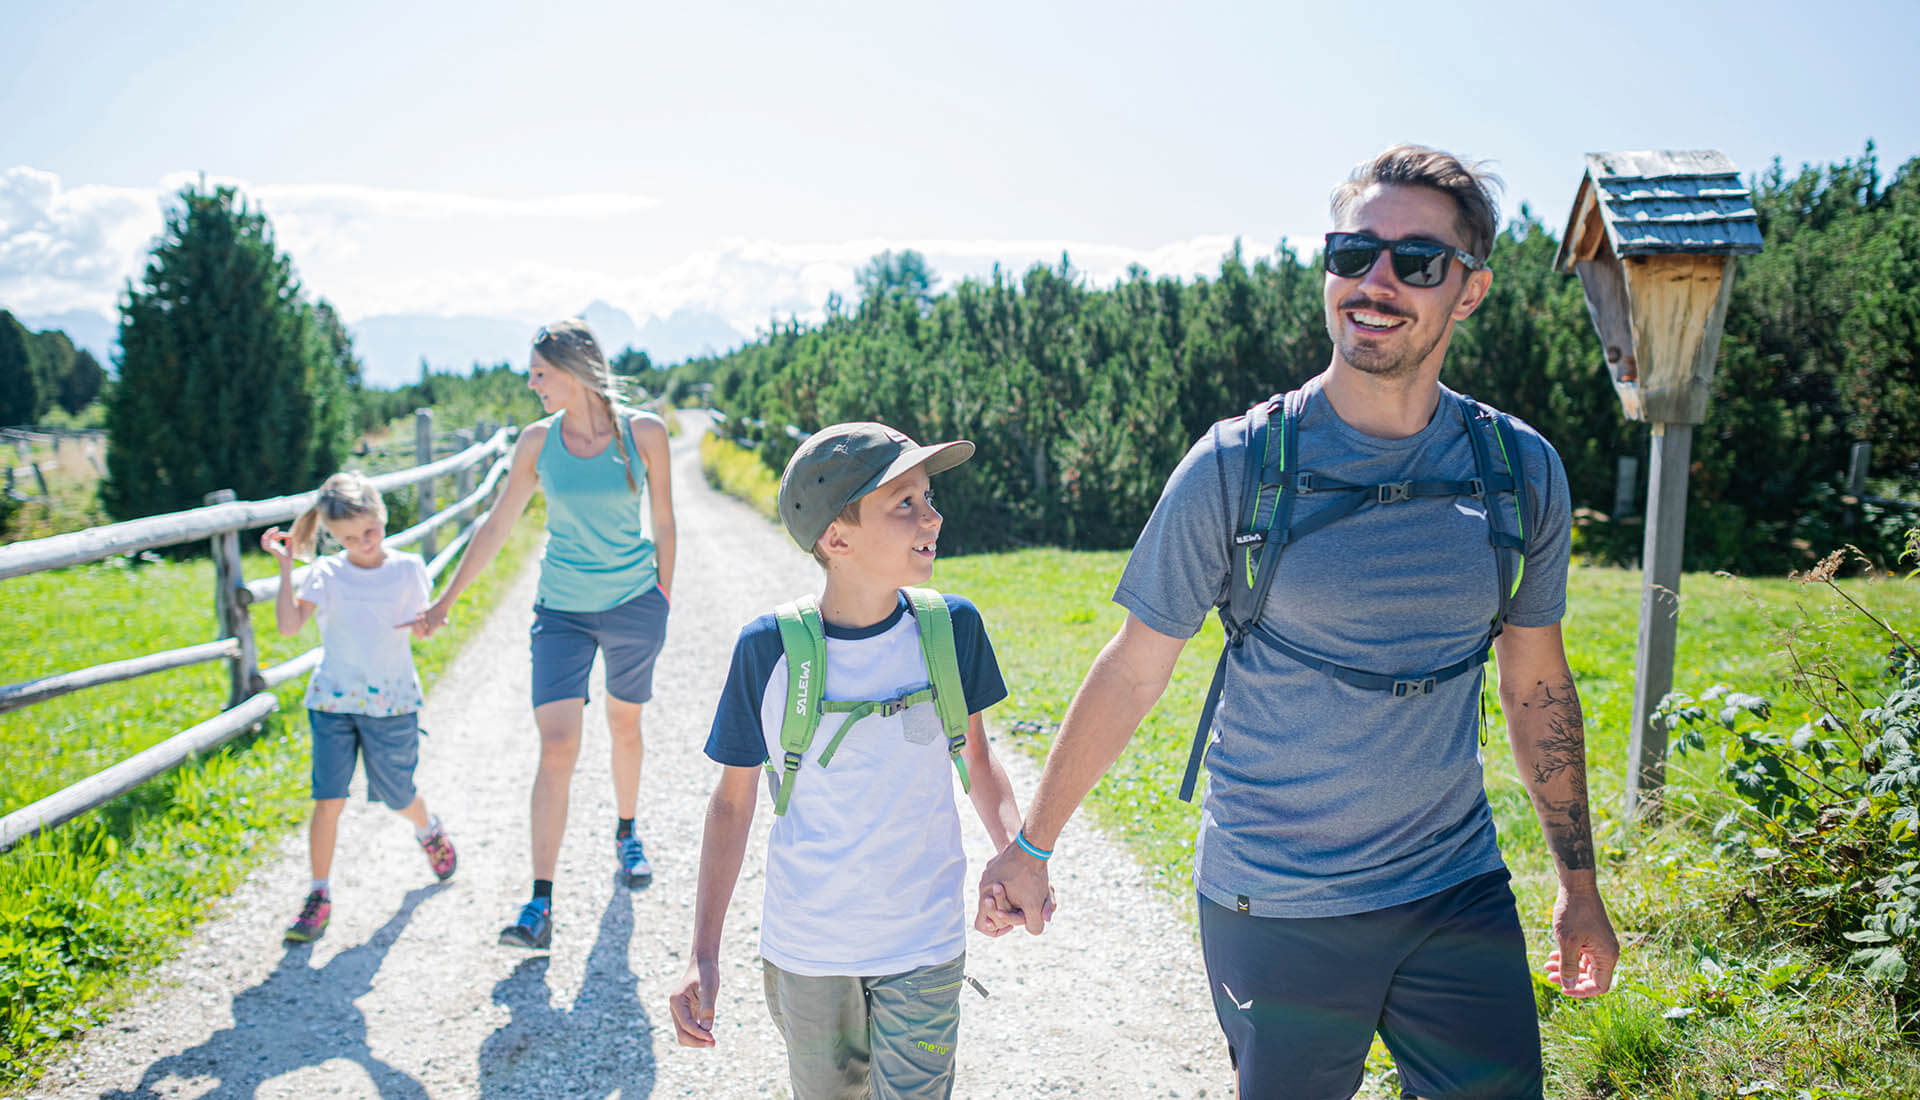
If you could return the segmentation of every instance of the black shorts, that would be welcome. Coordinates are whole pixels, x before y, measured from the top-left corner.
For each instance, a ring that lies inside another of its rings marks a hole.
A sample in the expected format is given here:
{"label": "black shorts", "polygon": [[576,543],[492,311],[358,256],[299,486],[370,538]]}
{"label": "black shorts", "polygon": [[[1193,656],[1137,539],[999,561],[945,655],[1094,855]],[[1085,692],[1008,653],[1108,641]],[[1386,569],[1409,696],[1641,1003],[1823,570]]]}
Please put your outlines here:
{"label": "black shorts", "polygon": [[1361,1086],[1366,1056],[1376,1031],[1393,1056],[1406,1094],[1429,1100],[1464,1098],[1537,1100],[1543,1089],[1538,1019],[1521,928],[1506,869],[1480,875],[1428,897],[1377,911],[1338,917],[1295,919],[1250,916],[1199,898],[1199,920],[1204,958],[1217,1014],[1235,1064],[1241,1100],[1275,1097],[1346,1100]]}

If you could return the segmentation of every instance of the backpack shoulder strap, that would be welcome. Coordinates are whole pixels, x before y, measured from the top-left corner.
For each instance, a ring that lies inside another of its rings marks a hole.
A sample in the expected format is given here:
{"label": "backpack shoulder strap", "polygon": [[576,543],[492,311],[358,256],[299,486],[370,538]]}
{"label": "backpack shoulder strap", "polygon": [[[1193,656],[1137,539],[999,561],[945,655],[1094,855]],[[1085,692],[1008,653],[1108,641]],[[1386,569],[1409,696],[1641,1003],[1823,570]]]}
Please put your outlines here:
{"label": "backpack shoulder strap", "polygon": [[[1499,605],[1490,633],[1497,638],[1524,571],[1526,545],[1524,525],[1527,508],[1526,478],[1517,436],[1509,416],[1466,395],[1458,396],[1476,466],[1476,480],[1484,490],[1482,496],[1499,577]],[[1497,495],[1500,491],[1509,493],[1513,499],[1514,518],[1511,532],[1502,528],[1498,515]],[[1503,551],[1513,551],[1513,566]]]}
{"label": "backpack shoulder strap", "polygon": [[[816,597],[808,596],[776,607],[775,614],[787,663],[787,702],[783,712],[780,735],[783,759],[778,775],[779,784],[775,799],[775,815],[785,814],[801,761],[819,725],[826,667],[825,635]],[[767,768],[775,770],[771,760]]]}
{"label": "backpack shoulder strap", "polygon": [[[1289,530],[1293,498],[1293,473],[1297,466],[1297,424],[1305,403],[1305,394],[1298,389],[1276,396],[1248,410],[1245,471],[1240,507],[1228,548],[1229,568],[1227,600],[1218,609],[1227,636],[1198,722],[1180,789],[1180,800],[1190,802],[1211,735],[1213,719],[1223,688],[1229,653],[1259,621]],[[1279,439],[1275,441],[1272,414],[1281,413]]]}
{"label": "backpack shoulder strap", "polygon": [[958,663],[957,648],[950,610],[941,594],[929,588],[909,587],[903,590],[908,597],[915,616],[923,658],[933,690],[933,702],[947,740],[948,751],[960,776],[963,790],[970,790],[970,776],[961,752],[966,743],[969,724],[969,715]]}

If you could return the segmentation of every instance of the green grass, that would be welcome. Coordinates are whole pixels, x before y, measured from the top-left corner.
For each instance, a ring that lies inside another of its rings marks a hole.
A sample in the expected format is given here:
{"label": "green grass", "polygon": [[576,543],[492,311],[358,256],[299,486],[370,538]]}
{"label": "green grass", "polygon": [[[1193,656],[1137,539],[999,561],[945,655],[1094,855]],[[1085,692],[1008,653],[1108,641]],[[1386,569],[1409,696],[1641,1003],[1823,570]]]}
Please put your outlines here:
{"label": "green grass", "polygon": [[755,452],[709,433],[701,439],[700,448],[703,469],[710,485],[750,503],[770,520],[777,521],[778,476],[766,468]]}
{"label": "green grass", "polygon": [[[288,832],[303,825],[309,801],[303,676],[277,689],[280,709],[261,729],[152,781],[94,813],[0,855],[0,1089],[29,1083],[49,1045],[94,1021],[138,983],[138,975],[176,950],[180,939]],[[213,638],[211,563],[201,560],[139,564],[102,563],[7,580],[0,606],[0,636],[33,640],[0,652],[0,682],[13,682]],[[215,714],[226,704],[225,664],[211,663],[69,695],[0,717],[0,811],[17,809]],[[536,497],[497,560],[463,598],[449,627],[413,647],[422,682],[431,686],[535,550],[544,524],[544,501]],[[319,644],[316,625],[289,639],[278,635],[270,602],[251,609],[263,666],[291,657]],[[245,558],[249,578],[270,573],[270,561],[256,550]]]}

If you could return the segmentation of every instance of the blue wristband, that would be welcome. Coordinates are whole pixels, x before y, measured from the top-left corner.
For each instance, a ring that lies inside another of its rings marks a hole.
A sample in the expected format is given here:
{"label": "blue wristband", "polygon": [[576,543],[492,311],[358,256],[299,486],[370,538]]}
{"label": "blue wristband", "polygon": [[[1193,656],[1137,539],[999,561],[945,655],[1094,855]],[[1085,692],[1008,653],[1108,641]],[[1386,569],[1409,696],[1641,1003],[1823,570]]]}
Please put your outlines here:
{"label": "blue wristband", "polygon": [[1040,849],[1024,837],[1024,830],[1016,831],[1015,843],[1022,851],[1036,859],[1044,862],[1050,859],[1053,851]]}

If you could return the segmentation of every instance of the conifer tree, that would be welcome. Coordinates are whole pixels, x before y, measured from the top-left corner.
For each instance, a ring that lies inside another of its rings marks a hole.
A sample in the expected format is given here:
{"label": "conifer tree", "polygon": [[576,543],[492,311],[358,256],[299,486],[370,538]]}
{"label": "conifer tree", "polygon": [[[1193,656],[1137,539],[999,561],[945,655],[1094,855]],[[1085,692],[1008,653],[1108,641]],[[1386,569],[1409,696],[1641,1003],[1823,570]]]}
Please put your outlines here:
{"label": "conifer tree", "polygon": [[107,424],[112,441],[105,501],[115,516],[127,518],[199,506],[209,491],[230,487],[244,500],[308,489],[335,469],[347,446],[349,403],[341,356],[301,290],[289,259],[277,249],[269,221],[231,188],[199,185],[182,190],[138,288],[129,285],[122,312],[120,377],[109,402]]}

